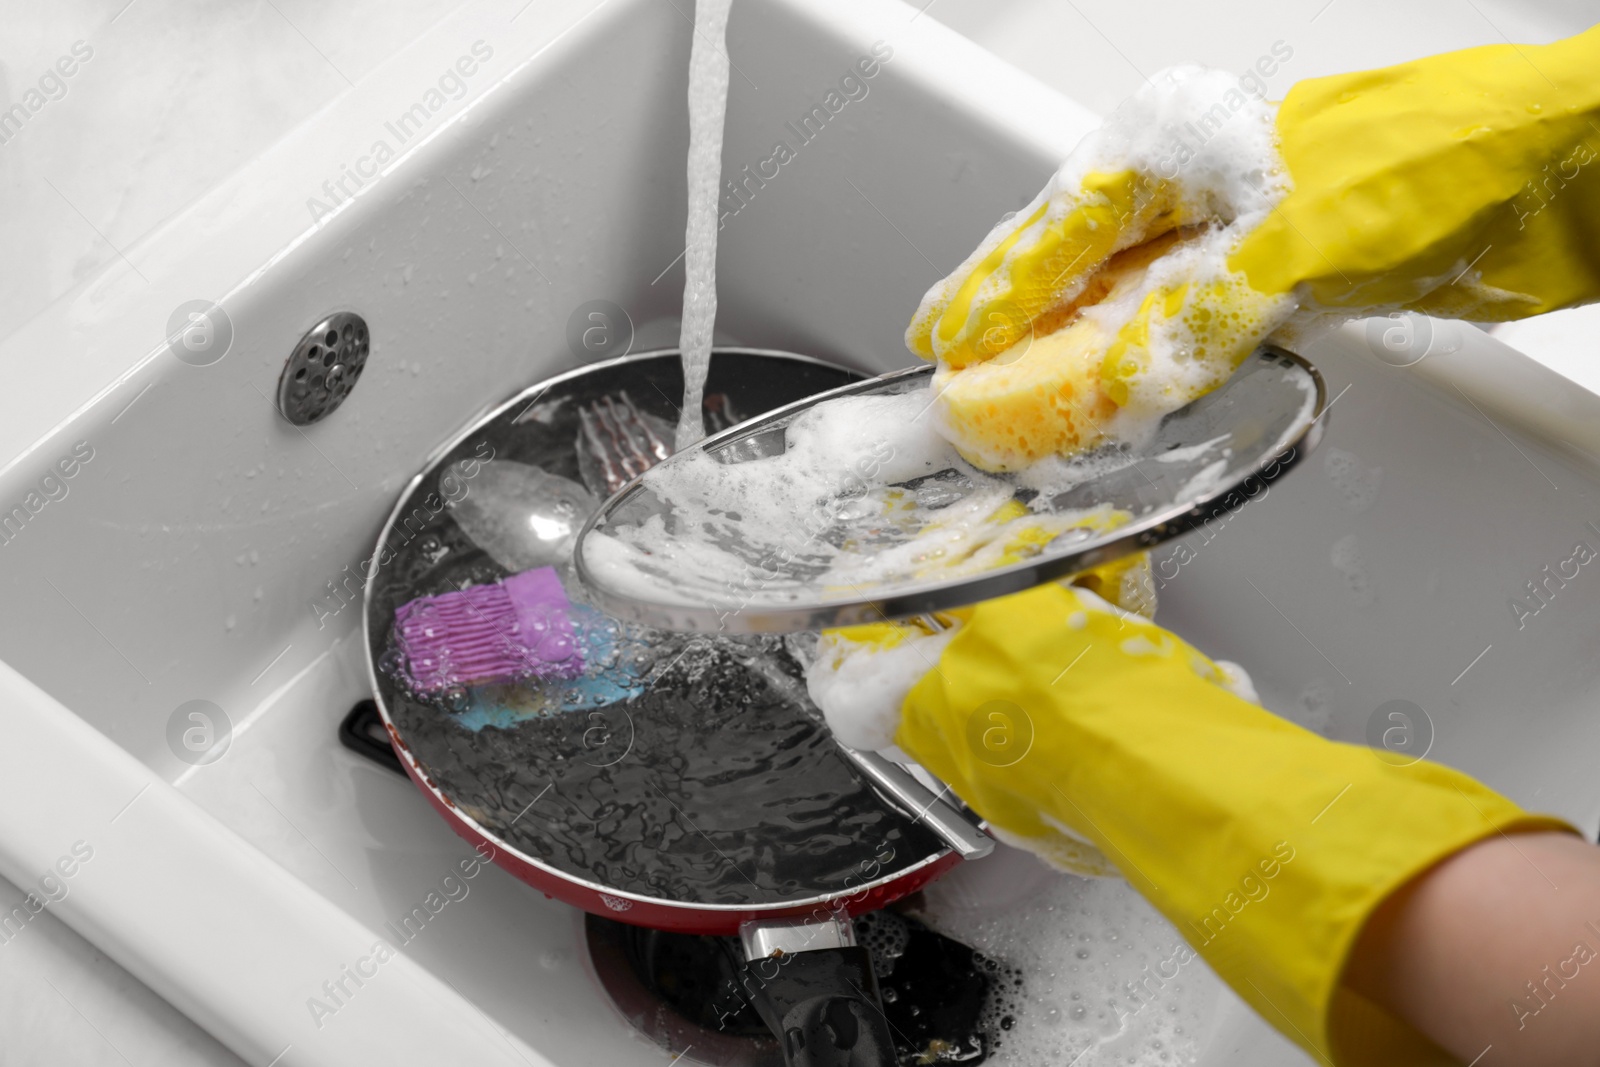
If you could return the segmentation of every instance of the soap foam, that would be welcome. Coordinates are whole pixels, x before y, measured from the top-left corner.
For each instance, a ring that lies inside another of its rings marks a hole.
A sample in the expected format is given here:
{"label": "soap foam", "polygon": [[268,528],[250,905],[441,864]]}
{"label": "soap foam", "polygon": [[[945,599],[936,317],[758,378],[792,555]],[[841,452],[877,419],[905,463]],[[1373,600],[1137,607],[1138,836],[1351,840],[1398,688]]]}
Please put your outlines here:
{"label": "soap foam", "polygon": [[1164,1067],[1195,1062],[1208,1045],[1214,1018],[1229,995],[1220,980],[1185,944],[1179,932],[1122,880],[1084,878],[1051,872],[1030,857],[1002,845],[991,857],[964,865],[925,889],[923,919],[939,932],[963,942],[1020,972],[1021,984],[996,990],[987,1006],[989,1034],[998,1041],[988,1062],[999,1067]]}
{"label": "soap foam", "polygon": [[641,521],[616,521],[590,532],[583,545],[585,563],[603,585],[638,598],[683,605],[714,603],[739,608],[790,604],[826,593],[854,600],[879,585],[900,585],[973,574],[1038,553],[1054,538],[1077,528],[1082,539],[1127,519],[1109,507],[1051,510],[1050,499],[1104,468],[1098,457],[1051,467],[1048,487],[1025,505],[1017,503],[1017,483],[979,470],[966,463],[936,430],[924,390],[896,394],[849,396],[816,405],[788,424],[783,454],[725,464],[708,452],[691,452],[643,475],[643,487],[663,509]]}
{"label": "soap foam", "polygon": [[900,722],[902,705],[912,686],[935,666],[955,630],[934,634],[910,633],[893,646],[864,655],[855,653],[852,641],[833,634],[823,634],[814,660],[808,665],[805,677],[809,698],[821,709],[832,733],[841,743],[860,750],[879,751],[891,748]]}

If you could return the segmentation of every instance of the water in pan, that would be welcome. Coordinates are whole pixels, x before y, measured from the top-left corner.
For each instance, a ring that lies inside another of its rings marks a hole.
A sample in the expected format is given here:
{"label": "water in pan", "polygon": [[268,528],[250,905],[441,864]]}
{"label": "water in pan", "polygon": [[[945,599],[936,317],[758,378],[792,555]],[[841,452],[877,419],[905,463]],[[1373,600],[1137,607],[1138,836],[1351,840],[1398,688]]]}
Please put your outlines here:
{"label": "water in pan", "polygon": [[[430,697],[410,689],[396,648],[380,659],[390,714],[411,751],[442,791],[479,823],[523,852],[563,872],[626,892],[680,901],[746,905],[846,892],[884,873],[910,865],[940,848],[932,833],[883,803],[842,758],[804,691],[798,667],[779,639],[706,638],[655,631],[609,619],[583,603],[580,584],[564,571],[578,642],[591,653],[583,678],[456,688]],[[506,572],[467,539],[445,511],[431,530],[402,547],[391,565],[389,598],[399,601],[498,580]]]}

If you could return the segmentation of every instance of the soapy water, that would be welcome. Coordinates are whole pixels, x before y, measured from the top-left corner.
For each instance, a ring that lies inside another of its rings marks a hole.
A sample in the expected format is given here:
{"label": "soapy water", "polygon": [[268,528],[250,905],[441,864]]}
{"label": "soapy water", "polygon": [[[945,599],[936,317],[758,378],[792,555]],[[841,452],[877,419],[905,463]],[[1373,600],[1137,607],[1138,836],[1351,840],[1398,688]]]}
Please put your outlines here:
{"label": "soapy water", "polygon": [[[725,619],[744,610],[858,601],[910,589],[935,587],[1042,556],[1066,556],[1159,508],[1177,511],[1223,492],[1259,468],[1274,478],[1281,447],[1309,425],[1319,396],[1315,379],[1296,363],[1265,351],[1225,388],[1150,428],[1151,436],[1130,444],[1107,444],[1077,456],[1052,456],[1016,472],[992,473],[971,465],[941,433],[922,378],[888,379],[866,391],[830,398],[740,440],[679,455],[646,473],[636,491],[613,502],[579,546],[588,581],[612,596],[644,603],[710,609]],[[756,440],[775,445],[754,458],[734,453]]]}
{"label": "soapy water", "polygon": [[1024,978],[994,984],[982,1027],[990,1037],[990,1063],[1004,1067],[1167,1067],[1195,1063],[1206,1048],[1218,1011],[1229,996],[1225,986],[1183,940],[1181,934],[1121,879],[1087,879],[1050,870],[1030,855],[1002,845],[989,858],[964,865],[923,891],[916,914],[938,932],[966,944]]}
{"label": "soapy water", "polygon": [[676,449],[681,450],[703,437],[702,398],[708,372],[717,307],[716,265],[722,147],[730,63],[724,46],[731,0],[696,0],[689,76],[688,105],[690,124],[690,143],[687,165],[688,192],[683,313],[679,344],[684,373],[684,397],[676,433]]}
{"label": "soapy water", "polygon": [[974,1064],[994,1061],[993,1053],[1017,1022],[1015,1007],[1021,1000],[1025,976],[1012,966],[979,953],[958,940],[942,936],[913,914],[916,897],[905,906],[863,914],[852,921],[858,945],[866,949],[879,985],[884,1014],[894,1034],[899,1064],[909,1067],[924,1064]]}
{"label": "soapy water", "polygon": [[1097,456],[1063,464],[1019,494],[1016,484],[973,468],[933,429],[926,396],[921,390],[894,395],[843,397],[808,410],[787,427],[784,453],[728,464],[705,452],[690,453],[667,472],[661,467],[644,476],[650,494],[640,505],[667,504],[667,508],[637,524],[611,524],[590,534],[583,544],[586,565],[606,584],[665,601],[692,604],[743,596],[745,605],[792,603],[820,590],[847,593],[876,585],[972,574],[1033,555],[1063,535],[1113,527],[1127,518],[1105,505],[1056,510],[1053,497],[1104,468],[1109,457]]}

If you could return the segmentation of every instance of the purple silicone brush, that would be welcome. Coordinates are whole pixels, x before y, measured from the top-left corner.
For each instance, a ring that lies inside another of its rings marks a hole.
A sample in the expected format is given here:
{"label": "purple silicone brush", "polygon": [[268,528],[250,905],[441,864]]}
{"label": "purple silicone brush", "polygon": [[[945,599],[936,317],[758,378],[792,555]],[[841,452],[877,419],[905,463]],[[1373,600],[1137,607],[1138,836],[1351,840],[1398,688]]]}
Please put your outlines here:
{"label": "purple silicone brush", "polygon": [[503,682],[530,676],[543,679],[570,679],[583,675],[585,664],[573,632],[569,601],[553,568],[547,566],[512,575],[498,582],[413,600],[396,609],[396,635],[412,680],[419,692],[435,693],[453,686]]}

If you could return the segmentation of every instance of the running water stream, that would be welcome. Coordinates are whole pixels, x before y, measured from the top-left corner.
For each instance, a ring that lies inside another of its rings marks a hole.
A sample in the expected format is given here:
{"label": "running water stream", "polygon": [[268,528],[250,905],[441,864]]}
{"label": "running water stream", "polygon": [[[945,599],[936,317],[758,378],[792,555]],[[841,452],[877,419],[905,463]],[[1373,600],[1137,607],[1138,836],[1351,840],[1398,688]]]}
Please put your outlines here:
{"label": "running water stream", "polygon": [[730,65],[724,43],[731,0],[696,0],[688,89],[690,140],[687,165],[688,197],[685,262],[685,282],[680,343],[684,377],[684,398],[676,433],[675,450],[681,450],[704,437],[702,405],[717,308],[716,263],[721,156]]}

